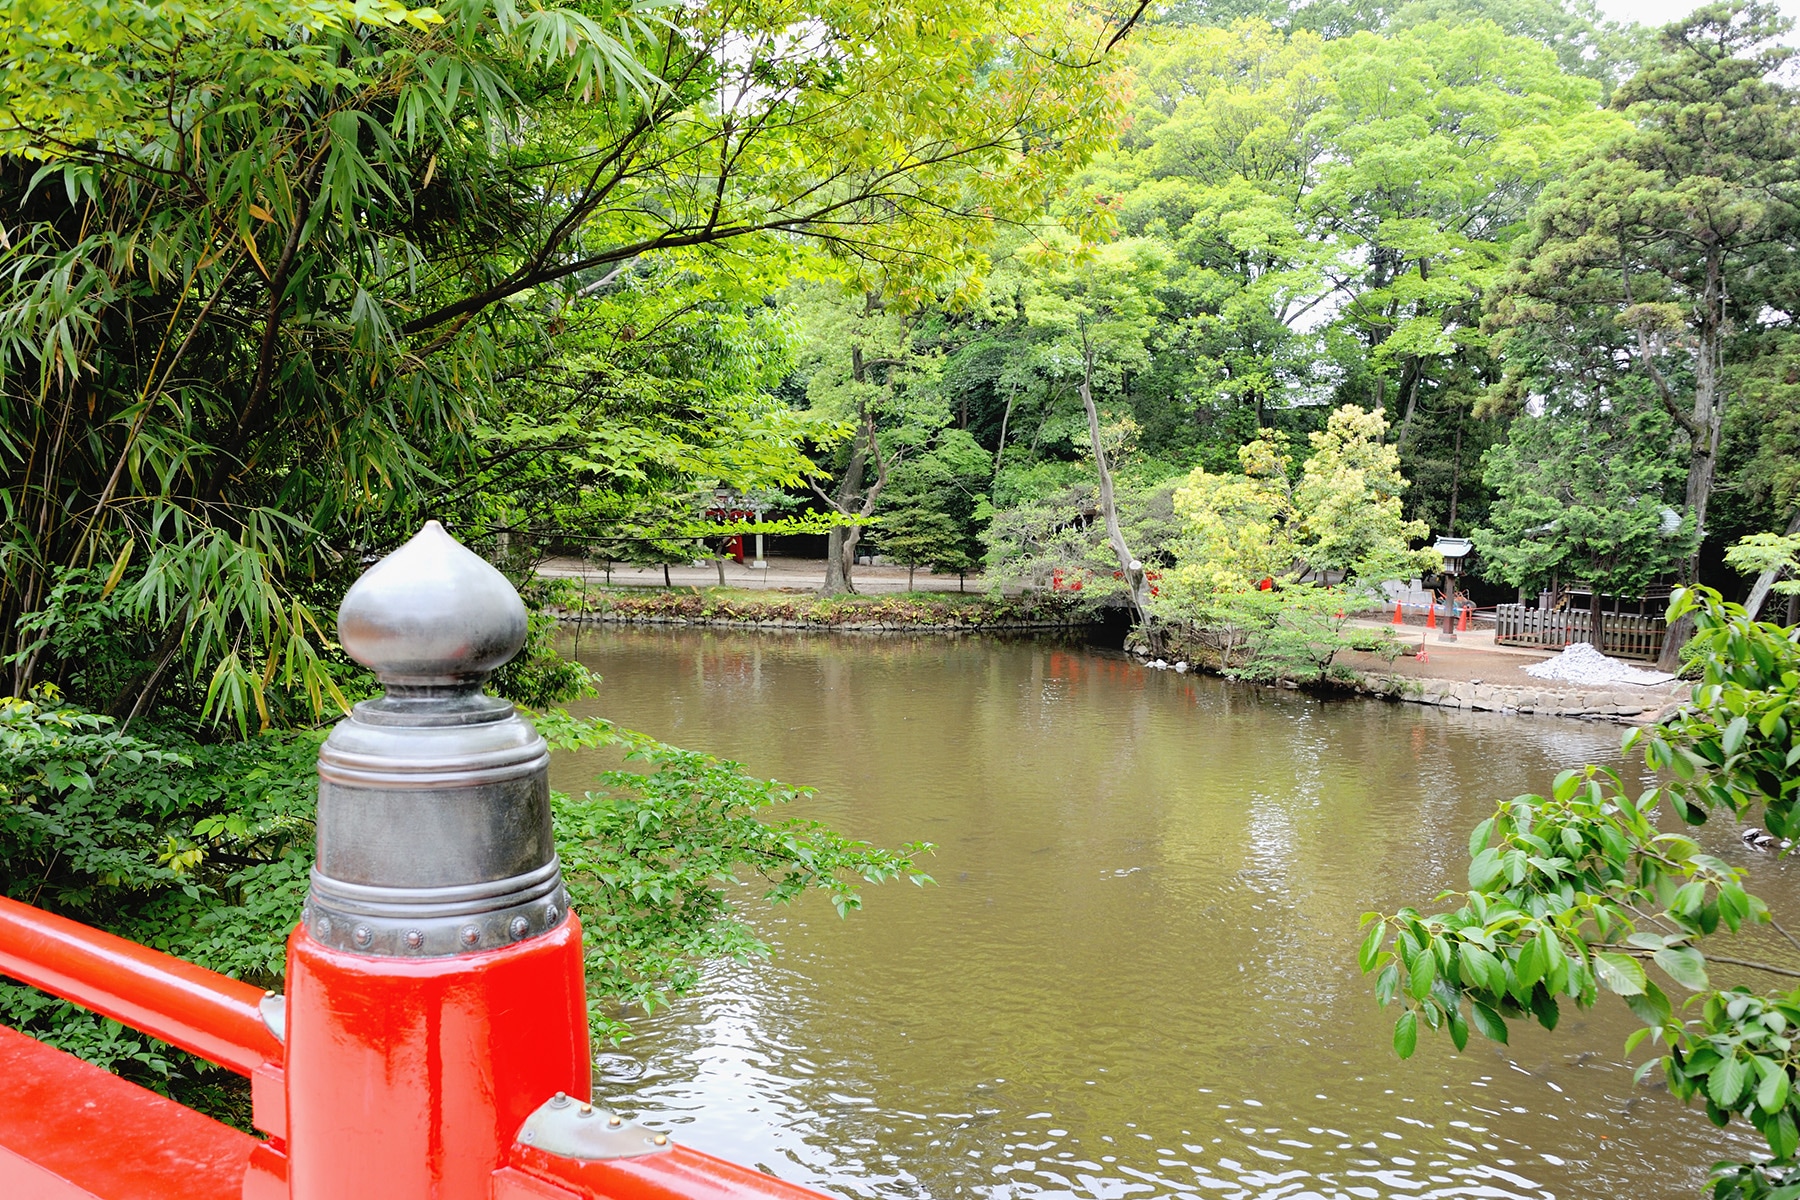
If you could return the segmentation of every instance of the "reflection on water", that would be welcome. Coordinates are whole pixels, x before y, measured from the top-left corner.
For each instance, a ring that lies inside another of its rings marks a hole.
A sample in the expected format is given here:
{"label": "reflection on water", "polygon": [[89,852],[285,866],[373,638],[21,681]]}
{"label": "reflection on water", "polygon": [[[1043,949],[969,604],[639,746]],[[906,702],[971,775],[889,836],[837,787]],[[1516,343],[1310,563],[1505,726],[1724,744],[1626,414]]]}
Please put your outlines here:
{"label": "reflection on water", "polygon": [[[848,1197],[1698,1197],[1710,1162],[1757,1149],[1743,1127],[1721,1132],[1653,1087],[1634,1087],[1620,1052],[1632,1018],[1617,1004],[1566,1016],[1556,1035],[1517,1024],[1510,1048],[1475,1039],[1460,1057],[1438,1036],[1404,1065],[1390,1051],[1391,1016],[1377,1009],[1353,962],[1360,913],[1426,900],[1464,872],[1467,831],[1501,798],[1546,787],[1556,769],[1616,753],[1617,729],[1362,701],[1327,702],[1143,669],[1119,656],[1044,643],[587,629],[577,652],[606,679],[590,709],[675,743],[736,758],[754,772],[820,788],[806,811],[875,842],[934,841],[933,888],[892,884],[867,892],[866,912],[841,922],[825,903],[756,914],[755,923],[777,950],[772,963],[713,966],[700,992],[639,1026],[640,1037],[601,1058],[600,1095],[688,1143]],[[552,767],[557,788],[577,791],[602,760],[564,755]],[[1781,868],[1759,865],[1761,891],[1775,900],[1792,891]],[[1750,856],[1722,829],[1708,835],[1735,862]]]}

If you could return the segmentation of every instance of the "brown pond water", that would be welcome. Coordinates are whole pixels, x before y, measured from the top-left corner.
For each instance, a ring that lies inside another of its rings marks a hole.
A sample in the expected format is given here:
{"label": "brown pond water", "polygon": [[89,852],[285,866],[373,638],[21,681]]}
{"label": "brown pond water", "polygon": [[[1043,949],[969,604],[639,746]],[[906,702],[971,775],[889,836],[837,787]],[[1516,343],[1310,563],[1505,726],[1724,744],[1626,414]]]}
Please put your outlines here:
{"label": "brown pond water", "polygon": [[[1390,1050],[1391,1014],[1378,1009],[1354,963],[1360,912],[1427,900],[1465,871],[1467,831],[1501,798],[1544,787],[1558,768],[1617,755],[1617,728],[1357,700],[1328,701],[1144,669],[1116,654],[1042,642],[592,629],[580,634],[578,657],[605,676],[600,698],[582,706],[669,741],[739,759],[753,772],[820,788],[804,811],[877,843],[931,839],[936,886],[883,885],[846,921],[821,902],[755,912],[754,923],[777,951],[771,963],[711,966],[700,991],[638,1026],[638,1038],[600,1056],[599,1095],[684,1142],[847,1197],[1698,1197],[1710,1162],[1757,1151],[1746,1126],[1720,1131],[1652,1086],[1634,1086],[1620,1048],[1634,1021],[1617,1001],[1566,1016],[1555,1034],[1517,1023],[1510,1048],[1475,1039],[1460,1057],[1439,1034],[1404,1064]],[[1780,908],[1797,897],[1789,870],[1746,850],[1727,827],[1705,837],[1730,860],[1757,862],[1757,889]],[[553,765],[554,787],[579,791],[602,760],[562,755]]]}

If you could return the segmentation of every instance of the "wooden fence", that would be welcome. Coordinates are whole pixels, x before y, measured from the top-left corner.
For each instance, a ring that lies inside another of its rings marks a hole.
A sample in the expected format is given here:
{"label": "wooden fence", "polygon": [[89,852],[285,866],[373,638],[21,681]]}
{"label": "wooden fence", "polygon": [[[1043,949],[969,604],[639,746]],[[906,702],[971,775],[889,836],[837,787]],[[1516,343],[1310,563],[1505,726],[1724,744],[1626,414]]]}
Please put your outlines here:
{"label": "wooden fence", "polygon": [[[1501,644],[1553,648],[1559,648],[1579,642],[1591,642],[1591,614],[1587,609],[1565,610],[1530,608],[1517,604],[1501,604],[1496,607],[1496,641]],[[1603,652],[1614,657],[1648,660],[1655,660],[1660,654],[1666,631],[1664,618],[1631,614],[1604,613],[1602,619]]]}

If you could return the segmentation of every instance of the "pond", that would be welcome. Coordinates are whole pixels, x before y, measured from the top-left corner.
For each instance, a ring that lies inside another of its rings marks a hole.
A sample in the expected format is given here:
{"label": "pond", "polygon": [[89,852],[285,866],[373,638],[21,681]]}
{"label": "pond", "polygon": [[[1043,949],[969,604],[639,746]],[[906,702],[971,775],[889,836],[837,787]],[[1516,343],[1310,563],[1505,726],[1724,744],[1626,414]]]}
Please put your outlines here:
{"label": "pond", "polygon": [[[1649,1083],[1635,1086],[1621,1046],[1635,1022],[1616,1000],[1566,1015],[1555,1034],[1516,1021],[1510,1047],[1474,1038],[1461,1056],[1438,1034],[1404,1064],[1390,1050],[1392,1014],[1378,1009],[1354,963],[1360,913],[1428,899],[1464,876],[1468,830],[1501,798],[1546,787],[1558,768],[1617,756],[1618,728],[1358,700],[1329,701],[1144,668],[1116,653],[1045,642],[588,628],[576,653],[604,676],[600,699],[579,706],[671,742],[741,760],[754,773],[819,787],[803,811],[876,843],[932,840],[934,886],[885,885],[866,892],[866,910],[841,921],[825,902],[752,913],[776,953],[771,963],[710,966],[701,991],[637,1026],[639,1037],[600,1056],[599,1097],[692,1145],[846,1197],[1698,1197],[1711,1162],[1761,1149],[1743,1126],[1720,1131]],[[1742,847],[1727,827],[1706,836],[1731,861],[1758,861],[1758,889],[1777,906],[1796,897],[1788,871]],[[552,785],[578,792],[605,761],[559,755]]]}

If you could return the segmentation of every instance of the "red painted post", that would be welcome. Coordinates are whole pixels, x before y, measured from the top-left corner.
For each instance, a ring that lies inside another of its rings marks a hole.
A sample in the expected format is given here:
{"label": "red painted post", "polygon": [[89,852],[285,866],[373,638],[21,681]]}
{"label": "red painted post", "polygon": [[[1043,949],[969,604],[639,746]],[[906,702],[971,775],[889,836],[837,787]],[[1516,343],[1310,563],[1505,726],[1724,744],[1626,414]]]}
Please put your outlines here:
{"label": "red painted post", "polygon": [[586,1100],[590,1073],[579,921],[570,914],[550,827],[546,744],[513,706],[481,692],[487,676],[521,648],[526,630],[524,607],[506,579],[433,523],[358,579],[341,604],[338,635],[347,652],[376,672],[386,695],[360,704],[321,747],[317,858],[301,923],[289,940],[287,1009],[289,1182],[292,1200],[486,1200],[525,1118],[557,1092]]}
{"label": "red painted post", "polygon": [[288,964],[290,1185],[292,1200],[488,1200],[492,1173],[504,1164],[524,1118],[557,1091],[585,1100],[589,1092],[590,1065],[578,920],[571,915],[549,934],[490,952],[428,960],[376,958],[331,950],[298,928],[290,939]]}
{"label": "red painted post", "polygon": [[385,696],[358,705],[321,748],[318,853],[302,921],[289,938],[286,998],[12,901],[0,900],[0,969],[251,1076],[255,1126],[270,1136],[262,1142],[22,1036],[0,1028],[0,1200],[694,1200],[819,1200],[818,1193],[682,1147],[588,1104],[591,1073],[579,919],[570,912],[550,832],[545,743],[511,705],[481,694],[483,680],[523,644],[525,612],[507,581],[434,524],[366,574],[344,599],[339,640],[384,682]]}

